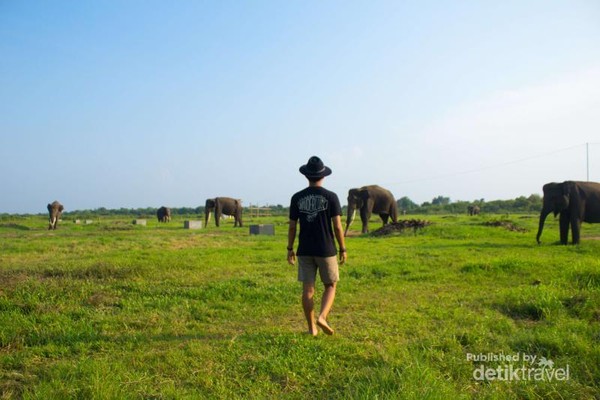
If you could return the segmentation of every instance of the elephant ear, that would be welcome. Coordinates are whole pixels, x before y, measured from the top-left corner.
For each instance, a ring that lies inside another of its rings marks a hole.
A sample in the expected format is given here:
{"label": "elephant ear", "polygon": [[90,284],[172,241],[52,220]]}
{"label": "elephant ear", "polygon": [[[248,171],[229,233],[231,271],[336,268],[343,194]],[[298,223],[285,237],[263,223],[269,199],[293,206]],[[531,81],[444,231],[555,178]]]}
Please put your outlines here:
{"label": "elephant ear", "polygon": [[586,193],[582,188],[578,186],[578,190],[580,199],[585,200],[587,198],[587,194]]}
{"label": "elephant ear", "polygon": [[360,196],[362,200],[366,202],[369,199],[371,195],[368,189],[362,189],[360,192]]}
{"label": "elephant ear", "polygon": [[554,199],[556,199],[554,203],[554,214],[555,218],[562,210],[568,209],[571,198],[572,193],[573,195],[573,187],[574,183],[570,181],[567,181],[560,184],[558,192],[554,194]]}
{"label": "elephant ear", "polygon": [[64,206],[62,205],[60,205],[59,208],[59,212],[62,212],[64,210]]}
{"label": "elephant ear", "polygon": [[355,188],[353,188],[348,191],[348,198],[347,196],[348,205],[350,205],[352,204],[356,206],[356,203],[358,203],[360,199],[359,198],[359,189]]}

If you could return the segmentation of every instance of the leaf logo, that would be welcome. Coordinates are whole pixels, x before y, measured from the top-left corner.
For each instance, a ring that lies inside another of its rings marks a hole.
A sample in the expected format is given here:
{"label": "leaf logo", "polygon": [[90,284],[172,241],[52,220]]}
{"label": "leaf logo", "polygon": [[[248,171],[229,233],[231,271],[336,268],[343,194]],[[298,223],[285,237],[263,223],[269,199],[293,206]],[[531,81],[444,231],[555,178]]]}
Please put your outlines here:
{"label": "leaf logo", "polygon": [[547,358],[542,356],[538,364],[538,366],[539,366],[543,369],[545,368],[552,369],[554,365],[554,362],[550,359],[545,359]]}

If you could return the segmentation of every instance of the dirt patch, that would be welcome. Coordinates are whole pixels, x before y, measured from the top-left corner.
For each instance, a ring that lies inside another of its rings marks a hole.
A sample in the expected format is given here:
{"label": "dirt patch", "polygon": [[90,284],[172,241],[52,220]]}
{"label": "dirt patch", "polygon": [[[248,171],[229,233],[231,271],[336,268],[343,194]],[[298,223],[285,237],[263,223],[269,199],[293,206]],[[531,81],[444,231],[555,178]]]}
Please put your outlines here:
{"label": "dirt patch", "polygon": [[12,290],[17,286],[28,279],[30,278],[25,272],[21,271],[0,271],[0,294],[3,294],[3,289],[8,289]]}
{"label": "dirt patch", "polygon": [[26,226],[14,223],[6,223],[4,224],[0,224],[0,228],[5,228],[21,230],[30,230],[30,228]]}
{"label": "dirt patch", "polygon": [[402,220],[395,223],[391,223],[384,226],[376,230],[371,233],[372,236],[383,236],[390,235],[396,233],[402,232],[407,229],[413,229],[414,232],[431,224],[431,221],[423,220],[412,219],[410,220]]}
{"label": "dirt patch", "polygon": [[117,296],[104,292],[96,292],[87,299],[86,303],[92,307],[101,308],[108,308],[112,307],[123,308],[120,300]]}
{"label": "dirt patch", "polygon": [[520,227],[509,221],[503,220],[499,220],[501,221],[492,221],[484,222],[483,224],[484,226],[497,227],[501,227],[506,229],[510,231],[519,232],[527,232],[528,230],[524,228]]}
{"label": "dirt patch", "polygon": [[357,237],[361,235],[361,232],[357,231],[348,231],[346,235],[346,237]]}

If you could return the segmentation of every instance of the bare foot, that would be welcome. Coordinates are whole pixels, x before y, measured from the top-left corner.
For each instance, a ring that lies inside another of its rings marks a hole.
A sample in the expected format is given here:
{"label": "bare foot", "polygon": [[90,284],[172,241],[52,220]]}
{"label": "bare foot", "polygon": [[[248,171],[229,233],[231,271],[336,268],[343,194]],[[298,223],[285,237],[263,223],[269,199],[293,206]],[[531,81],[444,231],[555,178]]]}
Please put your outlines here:
{"label": "bare foot", "polygon": [[305,334],[313,336],[317,336],[318,334],[318,330],[316,326],[312,327],[312,328],[305,332],[303,333]]}
{"label": "bare foot", "polygon": [[317,321],[317,325],[322,329],[324,333],[328,335],[332,335],[334,334],[334,330],[330,327],[325,319],[319,318]]}

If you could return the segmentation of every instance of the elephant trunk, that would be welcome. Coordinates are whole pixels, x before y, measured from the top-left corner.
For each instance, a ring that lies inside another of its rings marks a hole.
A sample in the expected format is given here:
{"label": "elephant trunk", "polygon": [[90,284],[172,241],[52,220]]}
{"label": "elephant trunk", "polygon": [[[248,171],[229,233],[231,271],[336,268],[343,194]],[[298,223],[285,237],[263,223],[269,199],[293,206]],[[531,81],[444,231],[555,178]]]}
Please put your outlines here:
{"label": "elephant trunk", "polygon": [[348,205],[347,216],[346,226],[345,229],[344,236],[348,236],[347,235],[349,228],[355,217],[356,212],[356,208],[355,208],[350,205]]}
{"label": "elephant trunk", "polygon": [[398,206],[395,200],[394,200],[392,204],[391,217],[393,223],[397,223],[398,221]]}
{"label": "elephant trunk", "polygon": [[539,244],[541,243],[540,238],[542,234],[543,229],[545,220],[547,217],[552,211],[552,210],[553,209],[544,207],[540,213],[539,224],[538,232],[536,238],[537,243]]}

